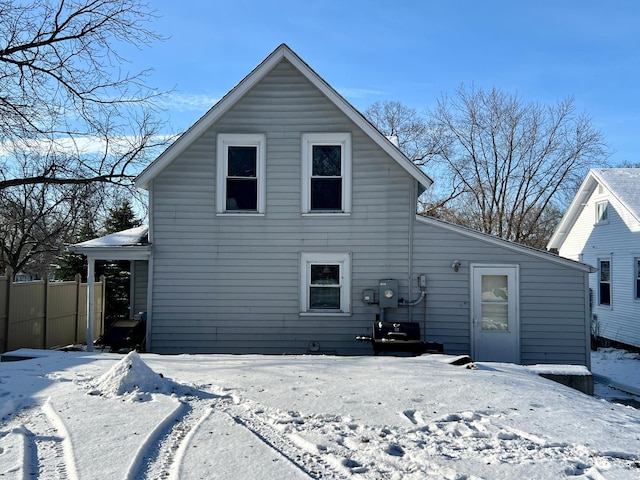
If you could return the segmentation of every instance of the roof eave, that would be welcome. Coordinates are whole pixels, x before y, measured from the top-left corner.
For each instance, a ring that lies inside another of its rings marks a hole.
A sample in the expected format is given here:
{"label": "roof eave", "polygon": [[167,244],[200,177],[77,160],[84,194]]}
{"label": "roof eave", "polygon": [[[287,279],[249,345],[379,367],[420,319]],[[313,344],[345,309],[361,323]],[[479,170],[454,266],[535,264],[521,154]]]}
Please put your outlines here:
{"label": "roof eave", "polygon": [[593,192],[598,182],[594,176],[592,171],[589,171],[585,179],[579,188],[571,203],[555,229],[547,245],[547,249],[560,249],[565,241],[568,234],[586,205],[586,203]]}
{"label": "roof eave", "polygon": [[583,271],[587,273],[593,273],[598,270],[590,265],[565,258],[549,252],[526,246],[491,235],[478,232],[462,226],[430,217],[420,215],[416,215],[417,220],[428,224],[444,228],[475,239],[502,247],[533,257],[545,260],[571,268]]}
{"label": "roof eave", "polygon": [[83,247],[76,245],[70,245],[67,249],[72,253],[85,255],[89,258],[105,260],[147,260],[152,254],[152,244],[145,244],[143,245],[117,246],[89,246]]}

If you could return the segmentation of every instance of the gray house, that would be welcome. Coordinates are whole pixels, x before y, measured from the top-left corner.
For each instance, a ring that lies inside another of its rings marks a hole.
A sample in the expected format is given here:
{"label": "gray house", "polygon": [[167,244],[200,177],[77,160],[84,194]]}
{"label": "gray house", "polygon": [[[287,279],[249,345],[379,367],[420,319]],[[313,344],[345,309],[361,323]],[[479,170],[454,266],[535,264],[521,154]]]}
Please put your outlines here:
{"label": "gray house", "polygon": [[[135,260],[136,285],[147,284],[147,350],[160,353],[296,353],[371,354],[371,346],[353,339],[357,334],[370,333],[376,318],[391,322],[418,322],[424,340],[443,342],[446,353],[471,355],[475,360],[589,365],[589,266],[416,214],[417,198],[433,182],[290,49],[282,44],[148,167],[137,179],[137,185],[149,192],[148,243],[131,241],[124,246]],[[90,242],[74,247],[94,259],[102,257],[101,247]]]}
{"label": "gray house", "polygon": [[595,335],[624,344],[640,347],[640,168],[608,168],[590,170],[551,239],[547,247],[558,249],[560,256],[597,266],[598,271],[589,276],[592,302],[592,326]]}

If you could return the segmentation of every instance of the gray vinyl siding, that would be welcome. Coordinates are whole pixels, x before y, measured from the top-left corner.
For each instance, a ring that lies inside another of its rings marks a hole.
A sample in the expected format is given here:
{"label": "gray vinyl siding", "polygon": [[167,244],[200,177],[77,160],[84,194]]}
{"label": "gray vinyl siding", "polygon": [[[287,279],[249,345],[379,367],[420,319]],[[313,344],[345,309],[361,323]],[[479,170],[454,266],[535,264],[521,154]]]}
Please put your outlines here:
{"label": "gray vinyl siding", "polygon": [[[361,290],[377,286],[379,278],[406,278],[408,267],[408,227],[414,201],[410,195],[413,180],[368,137],[287,62],[278,66],[178,158],[153,180],[153,210],[152,221],[154,252],[153,321],[151,336],[152,350],[157,352],[302,353],[308,350],[310,342],[318,342],[322,351],[338,353],[369,353],[370,346],[355,342],[354,335],[369,329],[378,309],[360,302]],[[302,133],[350,132],[352,136],[352,213],[348,216],[301,216],[301,141]],[[217,133],[266,133],[267,192],[265,217],[216,215],[215,201]],[[321,252],[352,253],[351,316],[301,316],[299,312],[300,274],[300,254]]]}
{"label": "gray vinyl siding", "polygon": [[[467,354],[472,350],[471,339],[471,293],[470,264],[519,265],[519,307],[521,364],[547,363],[556,364],[588,364],[589,346],[586,324],[588,316],[585,294],[587,274],[572,268],[552,262],[546,262],[515,249],[503,247],[477,238],[419,221],[414,232],[414,272],[427,274],[428,293],[426,312],[426,330],[428,339],[444,343],[446,352],[453,354]],[[455,260],[461,261],[461,267],[457,273],[450,267]],[[424,321],[424,314],[418,309],[414,316],[415,320]]]}
{"label": "gray vinyl siding", "polygon": [[147,311],[147,296],[148,274],[148,261],[132,261],[134,271],[132,276],[133,282],[133,296],[131,304],[132,310],[131,314],[133,315]]}

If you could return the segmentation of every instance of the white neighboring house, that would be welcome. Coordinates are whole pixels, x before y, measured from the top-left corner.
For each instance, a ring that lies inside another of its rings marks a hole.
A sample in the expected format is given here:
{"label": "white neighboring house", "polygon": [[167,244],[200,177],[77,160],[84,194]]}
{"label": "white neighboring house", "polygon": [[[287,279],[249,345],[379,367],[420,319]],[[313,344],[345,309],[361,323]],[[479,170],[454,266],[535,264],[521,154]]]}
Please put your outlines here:
{"label": "white neighboring house", "polygon": [[557,249],[561,256],[595,266],[599,271],[590,275],[590,284],[592,308],[592,330],[598,336],[618,342],[640,347],[640,168],[611,168],[590,170],[548,244],[548,249]]}

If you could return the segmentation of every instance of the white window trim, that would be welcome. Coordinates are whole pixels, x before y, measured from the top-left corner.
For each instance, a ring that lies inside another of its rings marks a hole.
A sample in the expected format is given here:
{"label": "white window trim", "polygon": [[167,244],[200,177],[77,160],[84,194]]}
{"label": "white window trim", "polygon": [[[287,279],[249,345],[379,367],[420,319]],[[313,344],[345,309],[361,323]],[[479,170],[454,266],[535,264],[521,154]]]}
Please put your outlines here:
{"label": "white window trim", "polygon": [[[607,200],[600,200],[595,202],[595,217],[596,219],[595,224],[600,225],[609,224],[610,206],[610,202]],[[599,210],[601,205],[604,205],[605,210],[606,214],[606,218],[600,220]]]}
{"label": "white window trim", "polygon": [[[303,133],[302,138],[302,213],[306,215],[332,215],[349,214],[351,211],[351,186],[352,168],[351,137],[351,133]],[[312,155],[314,145],[341,145],[342,155],[342,163],[341,167],[342,179],[342,210],[334,212],[312,211],[310,203],[312,163],[313,156]]]}
{"label": "white window trim", "polygon": [[640,302],[640,297],[637,296],[638,293],[636,289],[637,287],[637,275],[638,261],[640,261],[640,255],[634,255],[633,258],[632,270],[633,274],[632,293],[632,297],[635,302]]}
{"label": "white window trim", "polygon": [[[607,309],[611,309],[613,305],[613,262],[611,256],[604,255],[597,257],[597,264],[598,268],[597,275],[597,306],[601,308]],[[600,269],[602,260],[603,261],[609,262],[609,304],[605,304],[601,303],[601,273]]]}
{"label": "white window trim", "polygon": [[[219,214],[244,216],[249,215],[264,215],[266,204],[266,134],[224,134],[220,133],[217,139],[217,177],[216,181],[217,201],[217,205],[216,210]],[[257,163],[256,167],[257,183],[257,211],[248,211],[226,210],[226,181],[228,170],[228,164],[226,154],[228,146],[253,146],[257,147]]]}
{"label": "white window trim", "polygon": [[[351,253],[301,253],[300,274],[300,315],[305,316],[349,316],[351,313]],[[340,264],[341,285],[340,298],[341,310],[309,310],[310,267],[313,264]]]}

